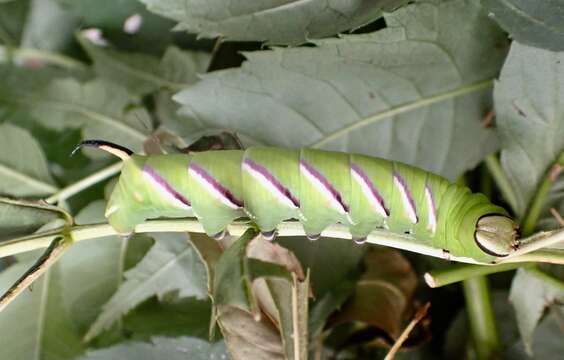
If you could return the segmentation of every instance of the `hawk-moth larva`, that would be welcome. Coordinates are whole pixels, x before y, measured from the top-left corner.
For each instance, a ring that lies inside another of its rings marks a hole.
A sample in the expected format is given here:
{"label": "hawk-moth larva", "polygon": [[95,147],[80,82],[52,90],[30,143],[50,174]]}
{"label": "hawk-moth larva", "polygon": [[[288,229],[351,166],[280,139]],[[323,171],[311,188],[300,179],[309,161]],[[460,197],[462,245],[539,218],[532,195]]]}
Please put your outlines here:
{"label": "hawk-moth larva", "polygon": [[348,225],[353,239],[360,243],[375,228],[384,228],[394,232],[409,233],[421,241],[455,256],[468,257],[483,262],[506,256],[518,246],[517,227],[504,209],[491,203],[485,195],[471,192],[468,188],[453,184],[439,176],[405,164],[368,156],[310,149],[293,150],[263,147],[252,147],[245,150],[206,151],[192,154],[138,155],[118,145],[98,140],[86,140],[77,147],[92,146],[106,150],[123,159],[124,163],[120,177],[106,208],[106,217],[119,234],[130,234],[136,225],[150,218],[196,216],[209,236],[220,237],[225,231],[226,227],[237,218],[248,217],[259,227],[266,238],[273,238],[278,224],[287,219],[299,219],[309,239],[316,239],[327,226],[337,223]]}

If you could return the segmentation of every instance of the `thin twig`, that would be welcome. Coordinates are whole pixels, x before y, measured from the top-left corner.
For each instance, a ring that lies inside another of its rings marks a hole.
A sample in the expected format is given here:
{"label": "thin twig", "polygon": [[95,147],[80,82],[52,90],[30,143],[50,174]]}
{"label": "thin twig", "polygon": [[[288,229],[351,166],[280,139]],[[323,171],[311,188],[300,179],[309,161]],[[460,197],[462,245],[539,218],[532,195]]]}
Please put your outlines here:
{"label": "thin twig", "polygon": [[495,111],[493,110],[491,110],[481,119],[481,123],[484,128],[492,128],[494,127],[493,120],[495,117]]}
{"label": "thin twig", "polygon": [[88,65],[70,57],[61,54],[33,48],[26,48],[8,47],[0,46],[0,52],[4,50],[12,55],[13,58],[19,62],[24,62],[32,60],[39,60],[43,62],[73,70],[77,70],[84,71],[88,69]]}
{"label": "thin twig", "polygon": [[404,330],[387,354],[384,360],[392,360],[403,344],[408,338],[410,334],[418,323],[426,316],[430,307],[430,302],[428,302],[419,309],[412,320]]}
{"label": "thin twig", "polygon": [[497,156],[494,154],[489,154],[485,159],[485,164],[493,178],[503,197],[507,202],[514,213],[518,213],[517,203],[518,203],[516,194],[512,185],[511,184],[502,167]]}
{"label": "thin twig", "polygon": [[532,234],[537,224],[547,198],[553,183],[554,183],[562,171],[562,166],[564,166],[564,153],[562,153],[546,172],[538,187],[536,192],[531,201],[526,214],[522,222],[522,232],[524,236],[528,236]]}
{"label": "thin twig", "polygon": [[51,267],[63,254],[69,247],[72,242],[62,237],[57,237],[50,245],[33,266],[24,273],[0,298],[0,312],[18,296],[23,291],[28,287]]}
{"label": "thin twig", "polygon": [[121,168],[123,163],[121,161],[114,164],[92,174],[84,178],[79,181],[68,186],[58,191],[49,197],[45,201],[51,204],[57,203],[69,198],[74,195],[89,187],[110,177],[118,173]]}
{"label": "thin twig", "polygon": [[553,217],[556,219],[560,226],[564,226],[564,219],[560,213],[554,208],[550,208],[550,211]]}

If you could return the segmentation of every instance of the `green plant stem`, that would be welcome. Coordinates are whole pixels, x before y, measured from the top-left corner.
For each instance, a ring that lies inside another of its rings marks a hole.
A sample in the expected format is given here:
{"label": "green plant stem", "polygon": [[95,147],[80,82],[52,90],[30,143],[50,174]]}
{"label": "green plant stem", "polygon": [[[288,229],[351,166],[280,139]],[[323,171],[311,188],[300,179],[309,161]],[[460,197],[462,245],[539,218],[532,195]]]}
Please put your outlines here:
{"label": "green plant stem", "polygon": [[10,55],[14,60],[22,61],[31,60],[40,60],[55,65],[69,69],[83,71],[89,68],[87,65],[75,59],[61,54],[33,48],[20,48],[16,47],[0,46],[0,53],[3,52]]}
{"label": "green plant stem", "polygon": [[492,266],[472,265],[454,265],[445,269],[439,269],[431,271],[425,274],[424,278],[428,286],[435,288],[466,280],[474,277],[487,275],[507,271],[513,270],[524,265],[523,263],[508,263],[506,264],[501,264]]}
{"label": "green plant stem", "polygon": [[494,180],[502,195],[509,205],[514,213],[518,212],[517,211],[517,197],[511,184],[509,180],[501,166],[500,162],[498,158],[495,154],[489,154],[485,159],[485,164]]}
{"label": "green plant stem", "polygon": [[495,354],[500,353],[500,343],[497,330],[492,306],[487,278],[484,276],[475,276],[464,281],[463,286],[468,318],[470,325],[472,337],[478,360],[488,360],[494,358]]}
{"label": "green plant stem", "polygon": [[557,160],[546,172],[534,196],[533,197],[528,210],[523,220],[521,229],[523,236],[527,236],[533,233],[537,224],[550,190],[555,180],[553,173],[555,166],[564,166],[564,153],[562,153]]}
{"label": "green plant stem", "polygon": [[46,199],[44,200],[48,203],[52,204],[60,202],[76,194],[89,187],[114,175],[118,173],[122,166],[122,161],[116,163],[88,176],[73,184],[58,191]]}
{"label": "green plant stem", "polygon": [[[114,229],[107,223],[100,224],[73,226],[52,230],[6,241],[0,243],[0,257],[3,257],[46,247],[58,236],[67,235],[74,241],[88,240],[101,237],[118,235]],[[381,230],[371,232],[367,239],[368,243],[392,247],[431,256],[443,258],[444,256],[442,249],[434,248],[426,244],[421,243],[409,235],[399,234]],[[199,220],[192,218],[186,219],[172,219],[150,220],[136,226],[135,233],[160,232],[182,232],[205,233]],[[288,221],[280,224],[278,228],[278,236],[306,236],[303,227],[298,221]],[[322,233],[323,237],[346,239],[352,239],[348,227],[341,224],[336,224],[329,227]],[[227,229],[231,235],[240,236],[253,225],[248,222],[240,221],[229,225]],[[564,228],[560,231],[549,232],[550,238],[544,239],[556,242],[564,241]],[[550,262],[564,264],[564,252],[550,254]],[[476,264],[488,265],[469,258],[451,256],[449,258],[454,261]],[[514,263],[528,261],[535,253],[513,257],[509,260]],[[541,256],[536,259],[542,261]]]}
{"label": "green plant stem", "polygon": [[367,117],[327,135],[321,139],[309,145],[308,147],[317,148],[322,146],[350,132],[372,124],[379,121],[407,112],[457,97],[465,95],[485,89],[493,86],[493,81],[492,79],[464,86],[460,88],[433,96],[422,98],[416,101],[403,105],[397,106],[371,116]]}

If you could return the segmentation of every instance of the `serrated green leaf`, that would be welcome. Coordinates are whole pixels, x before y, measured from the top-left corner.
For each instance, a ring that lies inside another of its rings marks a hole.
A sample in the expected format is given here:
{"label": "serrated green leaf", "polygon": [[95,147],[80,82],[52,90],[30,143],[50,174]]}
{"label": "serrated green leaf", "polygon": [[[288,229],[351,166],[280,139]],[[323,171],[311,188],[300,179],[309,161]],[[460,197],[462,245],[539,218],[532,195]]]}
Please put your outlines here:
{"label": "serrated green leaf", "polygon": [[[62,273],[59,264],[55,265],[33,284],[33,291],[25,291],[0,313],[0,345],[2,357],[8,359],[31,359],[58,360],[71,359],[80,354],[84,349],[81,339],[69,317],[62,301],[64,296],[61,277]],[[39,254],[35,252],[20,258],[20,262],[0,274],[0,286],[2,293],[33,264]]]}
{"label": "serrated green leaf", "polygon": [[39,145],[31,135],[25,130],[10,124],[0,124],[0,193],[21,197],[39,196],[54,193],[57,189],[49,173],[45,157]]}
{"label": "serrated green leaf", "polygon": [[205,71],[209,59],[209,55],[202,53],[183,51],[175,47],[169,47],[161,60],[151,55],[139,53],[122,52],[110,47],[100,46],[93,43],[81,34],[77,34],[77,38],[83,48],[93,60],[96,71],[99,75],[126,88],[133,94],[142,95],[164,88],[177,91],[186,87],[197,80],[196,73]]}
{"label": "serrated green leaf", "polygon": [[519,269],[512,282],[509,298],[515,308],[517,323],[526,352],[532,355],[532,344],[533,334],[546,308],[553,303],[560,303],[564,302],[564,284],[556,285],[546,281],[547,276],[538,276],[543,274],[539,270],[529,271],[523,269]]}
{"label": "serrated green leaf", "polygon": [[63,210],[54,206],[49,205],[43,202],[36,202],[21,200],[16,200],[0,197],[0,241],[8,239],[31,234],[45,225],[57,220],[62,220],[62,224],[72,222],[70,215]]}
{"label": "serrated green leaf", "polygon": [[149,342],[127,342],[113,346],[109,348],[92,351],[76,360],[121,360],[126,359],[151,360],[155,359],[182,360],[188,359],[193,360],[210,360],[229,359],[223,342],[213,344],[197,338],[183,337],[175,338],[155,337]]}
{"label": "serrated green leaf", "polygon": [[518,0],[482,0],[482,3],[492,19],[496,20],[502,28],[508,32],[514,40],[524,44],[556,51],[564,50],[564,8],[560,0],[546,0],[540,1]]}
{"label": "serrated green leaf", "polygon": [[541,178],[564,149],[564,83],[564,53],[557,53],[528,46],[513,42],[510,52],[502,70],[499,82],[496,83],[494,95],[498,130],[501,136],[502,147],[501,162],[514,188],[517,199],[517,213],[522,216]]}
{"label": "serrated green leaf", "polygon": [[[439,2],[420,2],[405,7],[385,17],[389,28],[374,33],[317,41],[315,47],[276,49],[245,54],[248,59],[241,68],[221,71],[204,75],[203,80],[173,97],[182,104],[181,113],[205,126],[233,129],[267,144],[293,148],[302,146],[368,154],[405,162],[454,179],[464,171],[474,166],[497,147],[495,134],[481,125],[480,120],[491,107],[488,90],[491,81],[496,75],[506,52],[504,36],[473,1],[454,0]],[[391,117],[387,112],[404,106],[411,111]],[[436,99],[432,106],[428,99]]]}
{"label": "serrated green leaf", "polygon": [[126,313],[145,300],[155,295],[161,298],[167,294],[176,291],[178,297],[195,297],[203,300],[207,295],[207,276],[206,271],[196,251],[185,235],[172,233],[155,234],[156,242],[139,264],[125,273],[125,280],[121,285],[118,290],[106,304],[101,313],[85,335],[86,340],[92,339],[120,319]]}
{"label": "serrated green leaf", "polygon": [[385,0],[381,1],[359,0],[344,2],[336,2],[325,0],[313,0],[309,1],[293,0],[275,0],[247,3],[231,3],[225,0],[214,0],[203,3],[193,0],[188,1],[174,0],[141,0],[151,11],[179,22],[176,28],[195,33],[203,37],[213,37],[222,36],[229,40],[254,41],[266,41],[270,43],[295,45],[305,42],[309,39],[315,39],[334,35],[344,31],[357,28],[381,17],[384,10],[390,10],[408,1],[402,0]]}

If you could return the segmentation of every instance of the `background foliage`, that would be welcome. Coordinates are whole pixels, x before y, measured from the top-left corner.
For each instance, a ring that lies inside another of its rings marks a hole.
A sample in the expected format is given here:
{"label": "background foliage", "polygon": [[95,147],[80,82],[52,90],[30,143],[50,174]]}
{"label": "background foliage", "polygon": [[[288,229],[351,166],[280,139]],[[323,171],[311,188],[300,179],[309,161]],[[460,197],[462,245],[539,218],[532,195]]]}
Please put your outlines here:
{"label": "background foliage", "polygon": [[[519,219],[528,220],[541,184],[564,150],[564,90],[563,15],[559,1],[511,0],[380,1],[278,0],[260,1],[128,0],[0,0],[0,194],[14,198],[45,199],[67,210],[78,225],[103,222],[103,207],[113,180],[98,182],[76,193],[65,192],[75,183],[112,165],[114,160],[100,153],[87,151],[68,157],[75,144],[86,138],[103,138],[143,152],[187,146],[203,136],[235,131],[246,145],[265,144],[291,148],[310,147],[360,153],[403,161],[455,180],[460,178],[505,206]],[[449,266],[448,262],[376,247],[360,247],[346,240],[324,239],[314,243],[297,237],[279,239],[279,245],[259,243],[251,238],[231,239],[231,247],[198,234],[152,233],[123,239],[113,236],[76,243],[63,258],[0,314],[0,356],[7,359],[282,359],[287,358],[370,359],[383,357],[422,303],[431,301],[431,314],[421,322],[396,358],[481,358],[480,345],[465,325],[476,320],[467,311],[461,286],[430,290],[420,276],[426,271]],[[490,288],[500,345],[494,349],[509,358],[557,358],[564,350],[564,278],[561,266],[541,266],[491,276]],[[69,217],[62,210],[42,204],[3,200],[0,206],[0,241],[55,226]],[[564,214],[564,181],[555,177],[532,222],[532,229],[561,227],[549,211]],[[41,254],[34,252],[1,259],[0,289],[6,290]],[[497,151],[511,191],[500,191],[492,185]],[[481,121],[493,109],[496,115],[493,125]],[[296,343],[292,335],[297,325],[302,343]]]}

